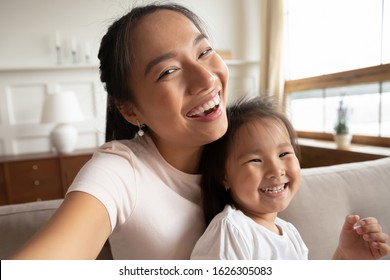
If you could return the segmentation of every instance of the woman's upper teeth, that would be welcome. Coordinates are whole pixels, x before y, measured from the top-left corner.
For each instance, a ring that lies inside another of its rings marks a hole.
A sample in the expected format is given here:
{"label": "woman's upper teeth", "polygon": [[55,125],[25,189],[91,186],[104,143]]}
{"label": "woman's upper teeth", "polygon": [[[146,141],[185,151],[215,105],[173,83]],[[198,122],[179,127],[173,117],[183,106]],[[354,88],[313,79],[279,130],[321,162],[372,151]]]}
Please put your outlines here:
{"label": "woman's upper teeth", "polygon": [[265,192],[274,193],[280,192],[284,190],[285,186],[285,184],[284,184],[274,187],[261,188],[260,190],[265,193]]}
{"label": "woman's upper teeth", "polygon": [[213,108],[218,105],[219,105],[220,101],[220,98],[218,94],[214,97],[214,98],[203,104],[202,105],[195,108],[188,113],[189,118],[190,117],[199,116],[205,112]]}

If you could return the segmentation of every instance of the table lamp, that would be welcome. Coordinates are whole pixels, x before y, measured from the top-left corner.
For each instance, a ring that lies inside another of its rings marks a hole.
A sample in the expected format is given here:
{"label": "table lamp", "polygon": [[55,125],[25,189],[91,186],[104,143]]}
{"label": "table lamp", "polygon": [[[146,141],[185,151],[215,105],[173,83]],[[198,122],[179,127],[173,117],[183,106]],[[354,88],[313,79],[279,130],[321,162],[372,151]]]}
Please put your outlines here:
{"label": "table lamp", "polygon": [[51,133],[51,141],[58,153],[71,153],[75,148],[78,136],[78,130],[70,123],[84,120],[83,119],[83,115],[81,109],[74,92],[69,91],[65,92],[61,92],[53,94],[48,94],[45,98],[42,115],[42,123],[55,123],[57,124]]}

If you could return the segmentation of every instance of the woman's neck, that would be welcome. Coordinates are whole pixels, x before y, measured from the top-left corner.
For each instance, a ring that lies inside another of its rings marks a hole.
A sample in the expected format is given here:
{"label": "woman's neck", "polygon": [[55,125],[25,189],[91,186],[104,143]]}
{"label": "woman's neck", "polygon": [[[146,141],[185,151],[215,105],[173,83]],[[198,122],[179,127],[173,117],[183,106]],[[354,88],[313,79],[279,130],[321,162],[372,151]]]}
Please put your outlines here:
{"label": "woman's neck", "polygon": [[152,138],[158,150],[164,159],[172,166],[181,171],[185,173],[192,174],[199,174],[199,166],[202,153],[204,147],[192,147],[186,146],[168,145],[165,143],[161,143],[161,141],[157,141],[152,135]]}

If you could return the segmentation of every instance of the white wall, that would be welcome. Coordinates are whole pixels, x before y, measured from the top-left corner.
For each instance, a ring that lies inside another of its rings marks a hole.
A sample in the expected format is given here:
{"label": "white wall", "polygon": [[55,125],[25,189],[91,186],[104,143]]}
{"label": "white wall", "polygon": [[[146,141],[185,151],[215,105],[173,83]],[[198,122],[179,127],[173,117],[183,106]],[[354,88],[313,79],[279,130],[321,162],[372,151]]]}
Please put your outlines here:
{"label": "white wall", "polygon": [[[54,46],[56,30],[60,33],[63,44],[63,63],[71,63],[70,47],[72,36],[77,39],[79,54],[78,61],[84,61],[85,42],[91,45],[92,62],[98,63],[96,57],[101,37],[114,19],[123,14],[135,4],[154,2],[151,0],[145,1],[135,0],[44,0],[0,0],[0,68],[35,66],[56,64],[56,59]],[[260,0],[179,0],[175,2],[181,3],[192,9],[205,20],[215,40],[216,49],[231,49],[234,59],[259,59],[259,40],[260,28],[259,24]]]}
{"label": "white wall", "polygon": [[[85,115],[85,121],[77,124],[80,138],[76,149],[96,147],[104,142],[105,118],[105,106],[106,94],[99,80],[97,54],[101,38],[113,21],[126,12],[134,5],[152,2],[153,0],[136,1],[126,0],[0,0],[0,155],[45,152],[51,149],[49,134],[55,124],[42,124],[40,120],[43,102],[46,95],[52,93],[53,89],[74,91]],[[256,94],[258,89],[259,65],[256,61],[260,59],[260,17],[260,0],[176,0],[194,11],[206,22],[216,49],[231,51],[233,60],[228,62],[230,73],[228,92],[229,101],[248,94]],[[62,45],[61,65],[57,64],[55,48],[55,32],[60,34]],[[70,49],[72,37],[76,38],[78,45],[77,63],[73,63]],[[87,65],[84,55],[86,42],[91,46],[91,61]],[[242,64],[242,60],[252,60]]]}

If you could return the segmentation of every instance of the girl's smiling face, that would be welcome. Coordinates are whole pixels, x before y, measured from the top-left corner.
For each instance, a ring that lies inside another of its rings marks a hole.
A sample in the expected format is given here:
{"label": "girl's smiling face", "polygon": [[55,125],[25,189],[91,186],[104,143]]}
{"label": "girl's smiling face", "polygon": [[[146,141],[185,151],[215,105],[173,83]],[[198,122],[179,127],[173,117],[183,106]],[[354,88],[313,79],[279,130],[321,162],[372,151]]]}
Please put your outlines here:
{"label": "girl's smiling face", "polygon": [[168,10],[161,10],[142,17],[134,28],[132,38],[134,45],[133,71],[130,80],[130,88],[134,95],[134,104],[127,104],[121,111],[127,120],[136,125],[136,120],[148,126],[153,139],[164,158],[174,166],[181,169],[178,162],[183,160],[181,151],[191,154],[199,159],[203,145],[211,142],[221,137],[227,129],[226,106],[226,91],[228,75],[228,70],[226,65],[219,55],[214,51],[205,35],[201,33],[189,19],[180,13]]}
{"label": "girl's smiling face", "polygon": [[229,152],[226,164],[226,176],[225,180],[226,186],[230,188],[231,195],[237,208],[260,224],[265,221],[273,222],[278,212],[282,211],[287,207],[299,188],[300,180],[300,169],[299,162],[296,156],[287,130],[284,124],[276,119],[264,118],[265,119],[254,120],[241,126],[236,133],[232,142],[229,146]]}

